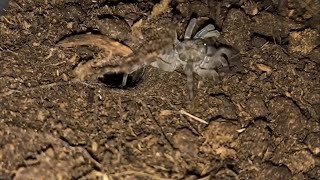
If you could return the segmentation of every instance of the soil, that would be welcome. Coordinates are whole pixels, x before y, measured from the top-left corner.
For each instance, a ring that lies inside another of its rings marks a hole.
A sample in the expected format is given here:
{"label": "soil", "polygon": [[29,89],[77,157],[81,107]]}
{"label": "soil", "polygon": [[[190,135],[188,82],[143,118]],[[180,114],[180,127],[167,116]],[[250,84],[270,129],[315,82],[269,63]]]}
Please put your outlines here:
{"label": "soil", "polygon": [[[156,13],[154,7],[160,1],[76,0],[35,1],[31,0],[11,0],[5,15],[0,17],[0,109],[0,179],[204,179],[320,179],[320,25],[320,4],[318,0],[302,1],[289,0],[237,1],[228,0],[214,1],[197,1],[175,0],[166,6],[164,0]],[[95,79],[80,81],[72,81],[72,72],[80,61],[89,61],[99,55],[99,49],[91,46],[84,46],[65,49],[56,46],[63,38],[90,32],[107,36],[132,48],[138,45],[131,41],[131,26],[142,18],[155,16],[156,21],[150,21],[151,29],[139,35],[152,38],[155,29],[174,23],[179,37],[183,37],[183,32],[191,17],[198,17],[202,24],[211,23],[222,33],[219,43],[228,45],[238,50],[237,64],[242,65],[225,74],[217,83],[206,79],[196,91],[196,96],[192,103],[188,102],[186,87],[186,78],[181,70],[169,73],[148,66],[142,80],[138,81],[130,76],[132,82],[130,87],[122,88],[111,86],[108,82]]]}

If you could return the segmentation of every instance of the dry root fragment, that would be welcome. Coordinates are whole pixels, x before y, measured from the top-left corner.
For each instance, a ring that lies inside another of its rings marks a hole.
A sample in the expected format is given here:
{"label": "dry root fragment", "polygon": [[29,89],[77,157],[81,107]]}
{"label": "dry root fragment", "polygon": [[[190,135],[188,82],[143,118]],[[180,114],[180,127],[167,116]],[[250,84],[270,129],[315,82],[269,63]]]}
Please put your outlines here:
{"label": "dry root fragment", "polygon": [[104,74],[104,71],[97,70],[104,67],[106,63],[107,64],[121,64],[121,62],[114,62],[119,60],[119,58],[116,59],[112,57],[115,55],[123,57],[127,57],[134,53],[129,47],[124,45],[105,36],[101,35],[84,34],[82,35],[77,35],[66,39],[60,42],[58,46],[66,48],[85,45],[90,46],[94,46],[98,47],[103,50],[103,55],[100,57],[90,61],[81,63],[74,69],[74,74],[76,79],[83,80],[88,76],[93,75],[100,76]]}
{"label": "dry root fragment", "polygon": [[191,118],[199,122],[204,124],[208,124],[209,123],[204,120],[189,113],[183,110],[180,110],[179,112],[184,115],[186,115]]}
{"label": "dry root fragment", "polygon": [[84,34],[82,35],[78,35],[67,38],[59,43],[58,46],[66,48],[78,46],[87,45],[96,46],[104,50],[106,53],[112,51],[112,53],[116,55],[120,55],[125,57],[130,55],[133,51],[128,47],[103,35]]}
{"label": "dry root fragment", "polygon": [[76,68],[73,71],[74,76],[75,74],[75,78],[82,81],[83,80],[88,76],[95,74],[95,68],[93,67],[95,63],[94,61],[89,61],[87,62],[78,64]]}

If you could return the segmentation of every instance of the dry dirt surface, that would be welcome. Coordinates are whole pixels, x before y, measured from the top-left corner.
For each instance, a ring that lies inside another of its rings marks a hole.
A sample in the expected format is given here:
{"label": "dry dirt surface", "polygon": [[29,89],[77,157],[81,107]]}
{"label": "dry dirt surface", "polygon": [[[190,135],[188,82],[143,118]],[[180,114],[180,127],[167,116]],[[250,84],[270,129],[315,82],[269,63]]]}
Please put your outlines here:
{"label": "dry dirt surface", "polygon": [[[190,180],[197,179],[278,179],[315,180],[320,178],[320,22],[320,3],[316,0],[246,0],[242,1],[226,0],[206,0],[198,1],[176,0],[149,1],[145,0],[122,1],[114,0],[11,0],[5,14],[0,17],[0,179],[186,179]],[[56,45],[64,39],[89,33],[106,37],[135,49],[144,44],[143,39],[152,44],[157,44],[163,40],[158,38],[157,29],[176,28],[179,37],[183,37],[183,31],[192,17],[198,17],[200,27],[212,22],[221,33],[220,43],[235,48],[238,52],[236,68],[222,76],[219,81],[205,80],[196,90],[196,96],[193,103],[188,102],[186,88],[186,77],[182,70],[169,73],[148,66],[141,82],[130,74],[128,88],[113,86],[122,79],[107,74],[104,79],[93,78],[74,80],[74,69],[84,62],[89,62],[101,55],[101,49],[93,45],[64,48]],[[147,22],[142,31],[140,26],[143,22]]]}

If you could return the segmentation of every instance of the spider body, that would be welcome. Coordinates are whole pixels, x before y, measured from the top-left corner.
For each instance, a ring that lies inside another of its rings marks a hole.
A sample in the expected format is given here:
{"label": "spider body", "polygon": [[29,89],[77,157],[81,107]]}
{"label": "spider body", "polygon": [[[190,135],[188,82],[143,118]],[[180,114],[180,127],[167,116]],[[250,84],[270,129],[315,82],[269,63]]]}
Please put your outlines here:
{"label": "spider body", "polygon": [[220,34],[211,23],[207,26],[200,30],[192,38],[192,32],[195,26],[196,20],[197,19],[193,18],[188,25],[184,37],[184,39],[180,41],[176,38],[173,48],[158,56],[158,60],[151,63],[151,66],[162,69],[162,70],[171,72],[182,66],[185,71],[187,78],[187,87],[189,95],[189,99],[194,99],[193,88],[194,84],[193,75],[195,73],[204,78],[208,78],[215,79],[219,77],[219,75],[216,70],[217,69],[223,67],[228,67],[228,61],[231,57],[231,51],[226,48],[222,48],[216,49],[215,47],[207,45],[204,40],[211,37],[219,38]]}
{"label": "spider body", "polygon": [[190,40],[185,40],[181,42],[177,43],[176,48],[176,52],[181,61],[186,63],[187,61],[191,61],[195,63],[203,60],[206,54],[206,45],[202,39],[194,39],[196,40],[188,39]]}

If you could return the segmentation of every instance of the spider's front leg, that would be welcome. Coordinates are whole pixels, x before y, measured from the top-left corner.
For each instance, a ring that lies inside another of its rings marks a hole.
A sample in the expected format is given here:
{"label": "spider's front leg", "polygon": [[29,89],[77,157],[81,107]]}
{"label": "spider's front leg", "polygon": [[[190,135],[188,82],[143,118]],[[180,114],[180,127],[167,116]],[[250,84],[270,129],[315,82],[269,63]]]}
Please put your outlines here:
{"label": "spider's front leg", "polygon": [[197,32],[194,37],[195,39],[199,38],[204,39],[213,37],[218,38],[220,36],[220,32],[217,30],[215,30],[215,26],[211,24],[210,24],[206,26],[202,29]]}
{"label": "spider's front leg", "polygon": [[205,79],[209,79],[215,81],[219,80],[220,76],[216,70],[214,69],[209,68],[208,66],[202,67],[199,66],[201,65],[194,65],[194,72],[201,77],[201,80],[198,81],[198,83],[197,87],[200,88],[200,87],[203,83]]}
{"label": "spider's front leg", "polygon": [[150,64],[152,66],[160,69],[164,71],[171,72],[172,72],[177,69],[180,65],[179,59],[174,51],[173,51],[168,54],[163,54],[158,56],[157,59],[159,59],[155,61]]}
{"label": "spider's front leg", "polygon": [[218,72],[214,69],[208,69],[197,67],[195,67],[194,72],[204,79],[207,79],[205,78],[209,79],[218,80],[219,76]]}
{"label": "spider's front leg", "polygon": [[124,73],[122,79],[122,87],[125,87],[127,84],[128,74],[126,73]]}
{"label": "spider's front leg", "polygon": [[189,62],[188,60],[185,68],[185,72],[187,77],[187,90],[188,96],[190,101],[192,101],[194,97],[194,79],[193,74],[194,70],[193,66],[193,62],[189,60]]}
{"label": "spider's front leg", "polygon": [[219,75],[220,76],[216,70],[222,68],[227,68],[229,67],[229,63],[228,60],[230,60],[231,56],[231,52],[229,49],[225,48],[221,48],[217,50],[212,51],[214,52],[213,55],[208,56],[210,55],[205,56],[203,60],[197,64],[196,64],[194,68],[194,72],[203,78],[207,78],[215,80],[219,79]]}
{"label": "spider's front leg", "polygon": [[130,87],[130,84],[135,84],[139,82],[143,77],[145,73],[146,68],[145,66],[129,74],[127,73],[123,73],[122,82],[121,86],[124,87],[128,86],[129,85]]}

